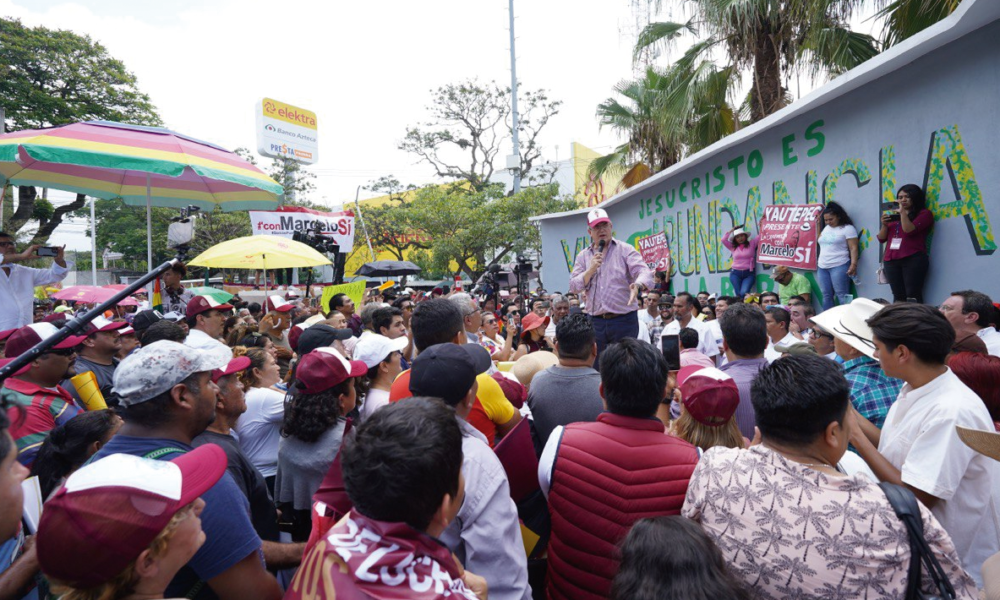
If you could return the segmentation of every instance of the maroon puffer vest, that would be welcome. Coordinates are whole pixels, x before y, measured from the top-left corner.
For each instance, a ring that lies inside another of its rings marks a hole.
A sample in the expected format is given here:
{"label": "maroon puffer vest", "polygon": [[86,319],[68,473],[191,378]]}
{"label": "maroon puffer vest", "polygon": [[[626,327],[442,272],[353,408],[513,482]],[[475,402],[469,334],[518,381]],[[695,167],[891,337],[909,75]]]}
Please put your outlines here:
{"label": "maroon puffer vest", "polygon": [[611,583],[619,564],[617,546],[636,520],[647,517],[679,514],[685,498],[689,480],[699,459],[697,449],[683,440],[666,435],[659,420],[626,417],[605,412],[593,423],[578,423],[565,426],[553,469],[549,500],[552,524],[548,555],[548,573],[547,596],[552,600],[600,600],[608,597]]}

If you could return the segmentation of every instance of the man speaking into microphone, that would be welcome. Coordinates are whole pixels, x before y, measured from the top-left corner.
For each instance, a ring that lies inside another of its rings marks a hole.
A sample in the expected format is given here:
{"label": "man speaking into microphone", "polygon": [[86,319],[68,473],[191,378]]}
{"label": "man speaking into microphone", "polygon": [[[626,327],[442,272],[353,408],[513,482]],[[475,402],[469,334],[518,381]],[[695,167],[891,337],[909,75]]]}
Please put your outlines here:
{"label": "man speaking into microphone", "polygon": [[588,213],[588,231],[593,245],[577,254],[569,285],[570,293],[586,292],[586,311],[592,316],[599,356],[607,345],[628,337],[637,338],[639,330],[637,297],[639,292],[653,285],[653,274],[636,249],[628,244],[613,238],[612,224],[607,212],[597,207]]}

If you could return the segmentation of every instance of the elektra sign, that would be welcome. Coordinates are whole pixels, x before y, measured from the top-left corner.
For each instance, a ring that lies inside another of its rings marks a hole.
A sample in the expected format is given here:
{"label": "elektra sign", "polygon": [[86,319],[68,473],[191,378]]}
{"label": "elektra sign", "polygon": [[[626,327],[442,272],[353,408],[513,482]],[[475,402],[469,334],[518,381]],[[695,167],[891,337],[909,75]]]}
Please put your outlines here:
{"label": "elektra sign", "polygon": [[316,113],[269,98],[263,98],[256,106],[257,149],[260,154],[276,158],[289,158],[304,164],[314,164],[318,159],[318,126]]}

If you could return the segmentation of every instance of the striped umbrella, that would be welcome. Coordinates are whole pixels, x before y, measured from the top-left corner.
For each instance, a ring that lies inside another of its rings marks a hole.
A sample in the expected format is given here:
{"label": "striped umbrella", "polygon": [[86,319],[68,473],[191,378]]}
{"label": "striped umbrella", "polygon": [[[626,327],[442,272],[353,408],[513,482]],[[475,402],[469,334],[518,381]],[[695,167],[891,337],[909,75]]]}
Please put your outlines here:
{"label": "striped umbrella", "polygon": [[218,205],[225,211],[256,210],[274,210],[283,194],[282,186],[236,154],[214,145],[164,129],[102,121],[90,121],[46,129],[16,131],[0,136],[0,183],[58,189],[104,199],[121,197],[127,205],[147,206],[147,223],[149,268],[153,268],[149,219],[151,206],[182,208],[192,204],[208,212]]}

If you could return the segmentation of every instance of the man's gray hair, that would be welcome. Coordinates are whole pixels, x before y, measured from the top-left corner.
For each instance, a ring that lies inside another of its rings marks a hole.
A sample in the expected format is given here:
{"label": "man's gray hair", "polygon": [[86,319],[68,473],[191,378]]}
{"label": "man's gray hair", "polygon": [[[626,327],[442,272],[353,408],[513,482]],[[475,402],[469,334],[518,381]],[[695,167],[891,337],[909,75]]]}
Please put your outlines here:
{"label": "man's gray hair", "polygon": [[373,315],[375,311],[386,306],[385,304],[373,302],[361,307],[360,314],[364,328],[370,329],[372,325]]}
{"label": "man's gray hair", "polygon": [[570,301],[567,297],[557,293],[552,295],[550,300],[551,306],[555,307],[554,306],[559,303],[567,303]]}
{"label": "man's gray hair", "polygon": [[465,292],[460,292],[454,294],[447,299],[456,304],[459,308],[462,315],[463,319],[473,313],[476,309],[471,295]]}

